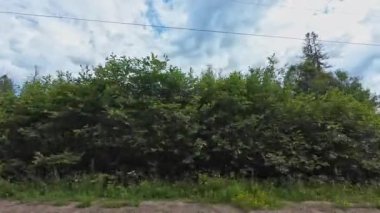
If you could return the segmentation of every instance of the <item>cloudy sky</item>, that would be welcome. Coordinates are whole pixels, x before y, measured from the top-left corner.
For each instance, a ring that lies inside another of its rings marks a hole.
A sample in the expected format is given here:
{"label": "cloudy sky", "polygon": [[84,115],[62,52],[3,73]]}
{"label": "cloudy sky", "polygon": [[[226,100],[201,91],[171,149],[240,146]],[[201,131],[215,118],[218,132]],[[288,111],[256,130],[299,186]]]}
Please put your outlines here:
{"label": "cloudy sky", "polygon": [[[173,63],[187,70],[192,66],[198,73],[208,65],[227,73],[233,70],[245,70],[249,66],[263,65],[267,56],[275,53],[282,64],[299,60],[302,41],[206,33],[111,24],[58,19],[40,18],[0,14],[0,74],[7,74],[20,82],[31,76],[36,65],[42,74],[53,73],[57,70],[69,70],[75,72],[80,70],[80,65],[96,65],[104,62],[104,58],[112,53],[135,57],[146,56],[152,52],[159,55],[167,54]],[[8,11],[115,21],[229,31],[303,38],[304,34],[309,31],[316,31],[323,40],[335,40],[349,42],[380,43],[380,0],[215,0],[60,0],[2,0],[0,4],[0,11]],[[325,48],[330,55],[330,63],[336,68],[342,68],[357,76],[361,77],[366,86],[380,94],[380,46],[365,46],[345,44],[325,44]]]}

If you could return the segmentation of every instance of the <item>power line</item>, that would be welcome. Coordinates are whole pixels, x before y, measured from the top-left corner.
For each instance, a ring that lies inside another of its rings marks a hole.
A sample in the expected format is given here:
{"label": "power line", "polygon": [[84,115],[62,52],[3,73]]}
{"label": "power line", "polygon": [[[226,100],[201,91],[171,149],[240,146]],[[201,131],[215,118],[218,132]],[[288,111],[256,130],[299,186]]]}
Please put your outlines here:
{"label": "power line", "polygon": [[[154,28],[167,29],[190,31],[209,33],[224,34],[243,36],[259,37],[280,39],[295,40],[304,41],[304,38],[285,36],[264,34],[260,34],[240,32],[229,31],[219,30],[205,29],[184,27],[170,26],[161,25],[147,24],[131,22],[126,22],[105,20],[95,19],[81,18],[65,16],[51,15],[42,14],[26,13],[10,11],[0,11],[0,14],[16,15],[21,16],[26,16],[42,18],[65,19],[70,20],[91,22],[111,24],[127,25],[132,26],[150,27]],[[353,45],[370,46],[380,46],[380,43],[374,43],[354,42],[350,42],[334,40],[320,40],[318,41],[326,43],[345,44]]]}
{"label": "power line", "polygon": [[[236,3],[240,4],[256,6],[269,8],[274,6],[274,4],[262,3],[258,1],[251,1],[233,0],[229,0],[230,3]],[[295,7],[290,5],[284,4],[279,4],[278,7],[287,9],[296,10],[301,10],[318,13],[325,13],[326,11],[321,9],[305,8]],[[343,15],[348,16],[358,15],[357,13],[342,11],[337,10],[336,12],[334,9],[334,13]],[[376,17],[380,17],[380,15],[373,14],[370,16]]]}
{"label": "power line", "polygon": [[258,1],[253,2],[253,1],[248,2],[248,1],[232,0],[230,0],[230,2],[249,5],[254,5],[266,7],[271,7],[274,5],[272,4],[259,3]]}

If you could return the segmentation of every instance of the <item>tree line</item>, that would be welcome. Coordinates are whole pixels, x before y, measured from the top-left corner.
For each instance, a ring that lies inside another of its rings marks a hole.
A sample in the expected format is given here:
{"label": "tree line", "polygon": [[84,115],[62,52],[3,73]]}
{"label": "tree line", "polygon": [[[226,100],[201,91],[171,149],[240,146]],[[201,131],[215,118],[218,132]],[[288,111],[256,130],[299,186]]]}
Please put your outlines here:
{"label": "tree line", "polygon": [[307,33],[305,41],[302,60],[290,66],[278,67],[276,56],[269,57],[267,66],[251,68],[244,72],[235,71],[226,76],[217,75],[210,67],[200,75],[182,71],[179,67],[170,65],[167,58],[161,59],[154,55],[143,58],[133,58],[110,56],[104,64],[91,69],[85,67],[77,76],[67,72],[60,72],[55,76],[38,76],[26,82],[16,91],[11,79],[6,76],[0,77],[0,177],[12,180],[21,180],[57,178],[78,174],[105,173],[127,178],[131,176],[179,179],[201,174],[217,174],[225,176],[253,176],[259,178],[279,178],[286,177],[357,181],[361,182],[378,178],[380,171],[380,117],[377,111],[379,105],[377,97],[362,86],[359,79],[341,70],[328,71],[327,57],[315,33]]}

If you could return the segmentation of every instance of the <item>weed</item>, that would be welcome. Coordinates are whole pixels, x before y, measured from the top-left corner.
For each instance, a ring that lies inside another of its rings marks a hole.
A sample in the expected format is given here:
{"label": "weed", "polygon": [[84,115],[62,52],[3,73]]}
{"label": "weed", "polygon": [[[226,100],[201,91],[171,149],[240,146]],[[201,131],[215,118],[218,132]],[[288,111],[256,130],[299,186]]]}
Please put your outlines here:
{"label": "weed", "polygon": [[285,203],[290,202],[319,201],[326,201],[331,202],[342,208],[346,208],[356,205],[379,206],[380,194],[380,187],[373,185],[365,185],[357,186],[345,184],[325,184],[295,183],[279,185],[275,185],[270,182],[256,182],[241,180],[202,176],[198,182],[186,182],[186,181],[171,183],[160,181],[144,181],[134,185],[124,186],[114,184],[104,187],[102,181],[93,181],[88,177],[84,177],[79,181],[68,184],[68,181],[64,180],[52,183],[34,183],[28,182],[12,183],[4,180],[0,180],[0,198],[18,200],[26,202],[46,202],[55,205],[64,205],[71,202],[79,202],[78,207],[88,207],[93,203],[97,203],[104,207],[111,208],[116,208],[124,206],[138,205],[141,201],[150,200],[179,200],[192,201],[206,203],[216,203],[231,204],[244,209],[269,209],[278,208]]}

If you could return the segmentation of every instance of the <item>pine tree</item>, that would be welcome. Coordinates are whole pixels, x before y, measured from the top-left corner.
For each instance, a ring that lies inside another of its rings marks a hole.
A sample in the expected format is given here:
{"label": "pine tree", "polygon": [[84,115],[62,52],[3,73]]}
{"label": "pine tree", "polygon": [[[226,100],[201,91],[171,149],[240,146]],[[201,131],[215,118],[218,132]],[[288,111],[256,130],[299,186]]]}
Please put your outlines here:
{"label": "pine tree", "polygon": [[6,75],[4,75],[0,77],[0,93],[4,93],[13,92],[13,83],[11,79]]}
{"label": "pine tree", "polygon": [[305,36],[305,44],[303,48],[303,58],[311,62],[314,66],[320,70],[323,68],[327,68],[331,67],[325,62],[328,58],[327,54],[324,53],[322,44],[318,41],[319,35],[314,32],[310,32],[312,33],[307,33]]}

